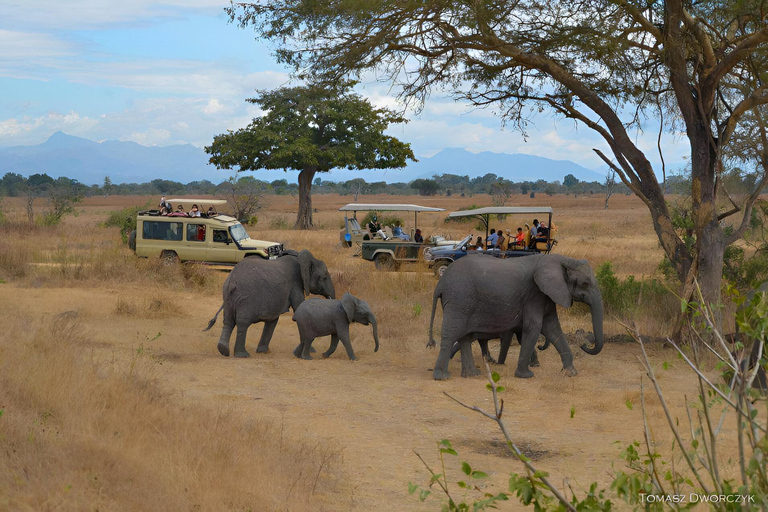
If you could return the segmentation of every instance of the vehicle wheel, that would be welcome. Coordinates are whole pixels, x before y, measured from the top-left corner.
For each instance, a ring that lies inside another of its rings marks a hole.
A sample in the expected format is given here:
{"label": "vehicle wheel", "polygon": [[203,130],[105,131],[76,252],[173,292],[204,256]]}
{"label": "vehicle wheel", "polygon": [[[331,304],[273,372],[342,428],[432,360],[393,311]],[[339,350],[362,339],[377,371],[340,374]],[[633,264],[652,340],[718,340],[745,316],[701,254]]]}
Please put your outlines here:
{"label": "vehicle wheel", "polygon": [[436,277],[441,278],[447,269],[451,262],[449,261],[438,261],[434,266],[434,273]]}
{"label": "vehicle wheel", "polygon": [[128,244],[129,248],[135,252],[136,250],[136,238],[137,234],[136,230],[132,230],[129,235],[128,238]]}
{"label": "vehicle wheel", "polygon": [[398,266],[391,254],[382,253],[375,256],[375,265],[377,270],[388,271],[396,270]]}
{"label": "vehicle wheel", "polygon": [[179,262],[179,258],[175,251],[169,251],[167,250],[162,252],[160,258],[164,266],[173,266]]}

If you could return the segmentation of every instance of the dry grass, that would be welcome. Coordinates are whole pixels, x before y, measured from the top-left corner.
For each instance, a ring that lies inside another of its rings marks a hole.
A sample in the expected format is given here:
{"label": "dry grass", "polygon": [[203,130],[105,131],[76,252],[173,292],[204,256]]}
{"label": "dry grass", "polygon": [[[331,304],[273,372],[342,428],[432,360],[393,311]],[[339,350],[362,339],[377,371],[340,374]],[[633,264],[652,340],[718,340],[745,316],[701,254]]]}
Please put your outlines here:
{"label": "dry grass", "polygon": [[[288,314],[278,324],[269,354],[259,354],[246,361],[221,358],[214,348],[220,331],[200,332],[221,303],[221,286],[227,274],[197,265],[166,267],[155,260],[138,259],[122,243],[116,230],[99,227],[111,210],[147,203],[147,197],[88,198],[57,228],[27,227],[22,202],[9,197],[2,205],[10,223],[0,227],[0,383],[0,453],[11,454],[0,462],[0,509],[217,510],[369,510],[418,508],[406,492],[407,481],[420,479],[420,466],[411,449],[430,455],[434,439],[450,438],[472,465],[500,471],[491,478],[504,489],[506,472],[515,470],[499,450],[496,431],[477,418],[447,406],[443,390],[482,406],[487,397],[482,380],[458,378],[458,362],[452,362],[452,381],[431,381],[435,352],[425,349],[435,279],[426,267],[416,265],[385,274],[339,246],[340,206],[352,201],[351,196],[314,196],[316,230],[292,231],[298,199],[288,196],[270,196],[250,234],[255,238],[282,242],[292,249],[308,248],[328,265],[339,295],[347,290],[368,302],[378,317],[382,349],[374,355],[370,327],[352,326],[353,345],[360,361],[351,364],[341,350],[325,361],[297,361],[290,353],[299,338]],[[516,399],[509,402],[509,426],[555,476],[580,475],[580,481],[606,481],[608,467],[619,451],[611,442],[643,438],[637,411],[629,411],[624,402],[638,403],[637,348],[631,344],[608,344],[599,356],[590,358],[573,346],[578,378],[565,379],[555,350],[544,351],[534,380],[513,380],[514,364],[497,368]],[[634,197],[614,196],[606,213],[602,197],[514,197],[514,206],[552,205],[559,230],[557,252],[589,260],[593,268],[609,260],[618,276],[651,277],[662,257],[646,207]],[[417,197],[365,196],[364,202],[409,202],[455,210],[474,204],[491,205],[490,197]],[[643,304],[632,318],[652,337],[670,333],[668,304]],[[444,223],[442,214],[424,214],[418,220],[423,233],[462,237],[472,225]],[[691,382],[671,371],[662,374],[681,419],[684,394],[693,389]],[[573,307],[560,317],[566,333],[592,329],[588,311]],[[622,325],[607,318],[605,335],[624,334]],[[656,362],[671,360],[670,352],[654,347],[651,354]],[[261,331],[257,325],[249,331],[248,346],[253,349]],[[657,409],[653,427],[664,432]],[[494,227],[515,229],[518,219]],[[318,351],[324,350],[324,340],[316,341]],[[572,405],[578,412],[568,422]]]}
{"label": "dry grass", "polygon": [[140,346],[129,354],[113,354],[110,359],[93,351],[93,341],[85,334],[75,310],[51,318],[3,317],[5,332],[0,339],[0,453],[0,510],[151,510],[156,508],[179,510],[322,510],[323,493],[338,490],[338,468],[342,453],[337,446],[283,438],[280,425],[249,419],[231,406],[212,407],[180,403],[173,394],[160,389],[155,382],[162,375],[157,361]]}

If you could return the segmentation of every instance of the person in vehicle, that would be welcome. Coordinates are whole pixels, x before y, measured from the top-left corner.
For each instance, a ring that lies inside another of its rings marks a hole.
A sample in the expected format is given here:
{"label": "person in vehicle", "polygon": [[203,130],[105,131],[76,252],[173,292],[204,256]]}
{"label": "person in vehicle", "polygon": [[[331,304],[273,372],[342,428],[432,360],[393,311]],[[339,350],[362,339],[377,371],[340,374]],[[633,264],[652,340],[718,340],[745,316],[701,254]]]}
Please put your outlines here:
{"label": "person in vehicle", "polygon": [[517,230],[517,234],[515,238],[515,244],[520,247],[524,247],[525,243],[525,232],[524,232],[522,227],[518,227]]}
{"label": "person in vehicle", "polygon": [[500,250],[504,250],[504,246],[505,238],[503,233],[501,229],[497,232],[497,241],[496,245]]}
{"label": "person in vehicle", "polygon": [[393,228],[393,236],[401,239],[406,241],[410,241],[410,236],[404,233],[401,225],[399,221],[397,222],[396,222]]}
{"label": "person in vehicle", "polygon": [[199,217],[202,215],[201,214],[197,205],[198,204],[193,204],[190,213],[189,211],[189,216],[192,217]]}
{"label": "person in vehicle", "polygon": [[475,250],[483,250],[484,246],[483,245],[482,237],[478,236],[475,244],[474,247]]}
{"label": "person in vehicle", "polygon": [[547,242],[547,237],[545,234],[543,237],[539,231],[540,225],[538,219],[533,219],[533,226],[530,231],[531,235],[530,243],[530,247],[535,247],[537,242]]}
{"label": "person in vehicle", "polygon": [[212,205],[207,211],[207,215],[210,217],[215,216],[216,214],[216,212]]}
{"label": "person in vehicle", "polygon": [[370,222],[369,221],[368,227],[371,234],[375,234],[382,229],[379,223],[376,215],[375,214]]}
{"label": "person in vehicle", "polygon": [[497,244],[498,236],[496,233],[496,230],[492,228],[490,231],[490,235],[488,237],[486,241],[486,245],[489,250],[495,248]]}
{"label": "person in vehicle", "polygon": [[424,241],[424,239],[421,233],[421,230],[416,228],[414,236],[414,241],[418,243],[423,243]]}

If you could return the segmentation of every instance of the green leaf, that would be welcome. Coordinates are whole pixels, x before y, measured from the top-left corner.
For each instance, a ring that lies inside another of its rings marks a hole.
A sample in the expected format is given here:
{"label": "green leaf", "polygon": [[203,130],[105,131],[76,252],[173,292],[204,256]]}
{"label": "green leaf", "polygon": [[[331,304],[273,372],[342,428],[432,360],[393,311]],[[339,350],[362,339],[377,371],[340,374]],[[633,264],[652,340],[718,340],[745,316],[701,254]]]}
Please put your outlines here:
{"label": "green leaf", "polygon": [[571,419],[574,418],[576,410],[574,405],[573,404],[570,410],[570,417]]}
{"label": "green leaf", "polygon": [[472,474],[472,470],[470,465],[466,462],[462,462],[462,470],[466,475],[470,475]]}
{"label": "green leaf", "polygon": [[490,392],[493,388],[492,385],[489,383],[488,384],[487,382],[486,387]]}
{"label": "green leaf", "polygon": [[448,448],[452,448],[452,445],[450,441],[446,439],[444,439],[437,443],[441,446],[444,446]]}
{"label": "green leaf", "polygon": [[463,481],[458,481],[457,483],[458,487],[466,489],[467,487],[468,489],[467,483]]}
{"label": "green leaf", "polygon": [[0,416],[1,418],[4,412],[4,409],[0,409]]}
{"label": "green leaf", "polygon": [[431,492],[431,491],[424,489],[422,490],[421,490],[419,498],[423,503],[423,500],[424,502]]}
{"label": "green leaf", "polygon": [[630,410],[633,410],[633,402],[628,398],[625,402],[626,407]]}
{"label": "green leaf", "polygon": [[441,448],[439,453],[443,453],[457,456],[458,454],[456,451],[451,448]]}
{"label": "green leaf", "polygon": [[500,379],[500,375],[496,372],[492,372],[492,374],[491,376],[494,383],[498,383]]}
{"label": "green leaf", "polygon": [[534,472],[534,478],[545,478],[549,476],[549,473],[545,472],[547,471],[540,470],[538,470]]}
{"label": "green leaf", "polygon": [[497,386],[496,391],[499,393],[505,391],[506,388],[503,386]]}
{"label": "green leaf", "polygon": [[414,484],[410,482],[408,484],[408,493],[412,495],[419,487],[417,484]]}
{"label": "green leaf", "polygon": [[488,478],[488,474],[487,474],[484,472],[477,470],[475,471],[473,471],[471,475],[473,479],[474,478],[479,479],[484,478]]}

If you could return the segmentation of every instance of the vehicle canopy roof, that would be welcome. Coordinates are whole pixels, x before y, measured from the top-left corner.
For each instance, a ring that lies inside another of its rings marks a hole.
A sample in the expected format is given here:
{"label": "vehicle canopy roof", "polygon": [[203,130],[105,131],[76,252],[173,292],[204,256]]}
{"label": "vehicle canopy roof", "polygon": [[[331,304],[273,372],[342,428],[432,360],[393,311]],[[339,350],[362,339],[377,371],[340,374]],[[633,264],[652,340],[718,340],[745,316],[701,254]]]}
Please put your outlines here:
{"label": "vehicle canopy roof", "polygon": [[468,216],[499,215],[526,214],[543,214],[552,215],[553,211],[552,207],[486,207],[470,210],[464,210],[450,213],[447,218],[454,218]]}
{"label": "vehicle canopy roof", "polygon": [[[553,212],[552,207],[503,207],[494,206],[492,207],[487,207],[470,210],[465,210],[449,213],[448,219],[464,217],[476,217],[484,223],[486,231],[486,239],[488,238],[489,222],[490,215],[512,215],[517,214],[536,215],[547,214],[550,225]],[[548,241],[550,236],[548,233],[547,237]]]}
{"label": "vehicle canopy roof", "polygon": [[350,203],[340,208],[339,211],[396,211],[419,212],[439,212],[446,210],[443,208],[438,208],[409,204],[368,204]]}
{"label": "vehicle canopy roof", "polygon": [[166,199],[166,201],[172,204],[193,205],[191,204],[219,205],[223,205],[227,203],[227,200],[215,199],[206,199],[200,198],[196,199],[194,198],[190,199],[186,198],[172,198],[170,199]]}

